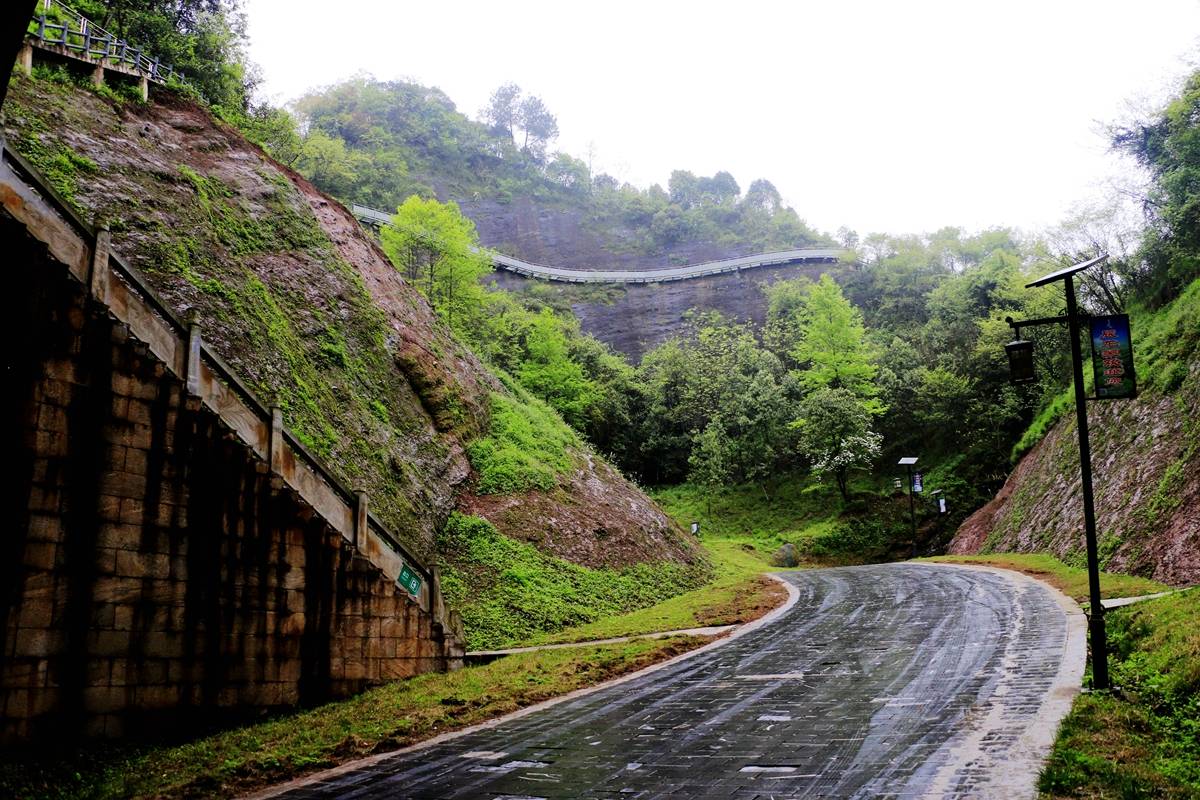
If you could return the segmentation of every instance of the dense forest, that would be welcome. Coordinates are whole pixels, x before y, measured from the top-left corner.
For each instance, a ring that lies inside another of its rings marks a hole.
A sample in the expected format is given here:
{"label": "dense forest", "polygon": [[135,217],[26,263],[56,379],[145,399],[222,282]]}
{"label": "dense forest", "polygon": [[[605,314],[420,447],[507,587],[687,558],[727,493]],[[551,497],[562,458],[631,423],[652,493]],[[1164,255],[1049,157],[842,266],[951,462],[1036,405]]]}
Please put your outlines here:
{"label": "dense forest", "polygon": [[[381,238],[385,250],[457,335],[491,365],[546,401],[598,450],[642,483],[758,484],[767,494],[771,477],[800,470],[829,481],[848,505],[866,514],[891,492],[894,460],[901,455],[919,455],[959,516],[994,494],[1017,456],[1032,445],[1066,407],[1060,396],[1068,378],[1065,333],[1044,328],[1027,331],[1037,342],[1040,380],[1030,387],[1009,385],[1003,346],[1012,336],[1004,317],[1049,317],[1062,311],[1055,292],[1023,288],[1033,276],[1104,251],[1112,258],[1083,279],[1081,303],[1092,312],[1153,309],[1180,295],[1200,274],[1196,182],[1200,161],[1195,119],[1200,102],[1200,77],[1192,76],[1179,96],[1157,115],[1110,131],[1112,147],[1140,162],[1152,178],[1140,219],[1130,220],[1119,204],[1084,210],[1053,229],[1029,236],[1001,228],[972,233],[949,227],[926,235],[862,235],[843,229],[833,237],[811,230],[766,178],[754,180],[744,192],[728,171],[705,177],[676,169],[667,185],[642,189],[592,170],[586,159],[553,150],[558,120],[541,99],[509,83],[499,87],[473,120],[438,89],[360,76],[307,94],[286,110],[252,104],[253,75],[239,43],[241,11],[237,0],[150,4],[91,0],[98,18],[142,37],[183,63],[198,59],[195,88],[222,116],[331,195],[397,211]],[[583,333],[561,296],[537,284],[519,295],[485,288],[490,264],[478,255],[474,226],[447,196],[510,199],[520,196],[580,210],[598,231],[621,226],[640,231],[639,247],[649,255],[681,241],[709,239],[756,250],[837,241],[850,251],[852,268],[818,281],[782,281],[765,287],[769,318],[762,331],[707,313],[691,317],[686,335],[657,347],[636,366]],[[1186,371],[1184,352],[1170,369]]]}

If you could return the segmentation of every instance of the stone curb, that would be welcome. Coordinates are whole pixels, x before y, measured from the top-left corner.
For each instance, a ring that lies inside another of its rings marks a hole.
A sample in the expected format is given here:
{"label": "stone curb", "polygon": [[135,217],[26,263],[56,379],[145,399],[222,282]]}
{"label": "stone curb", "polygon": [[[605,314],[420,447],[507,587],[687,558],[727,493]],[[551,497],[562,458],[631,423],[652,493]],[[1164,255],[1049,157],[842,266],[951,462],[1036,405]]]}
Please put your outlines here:
{"label": "stone curb", "polygon": [[1101,604],[1105,610],[1109,610],[1123,607],[1145,601],[1167,596],[1175,593],[1175,589],[1146,595],[1116,598],[1101,599]]}
{"label": "stone curb", "polygon": [[464,658],[469,661],[473,659],[489,660],[509,655],[546,650],[559,649],[626,642],[642,639],[654,639],[680,635],[709,636],[716,636],[737,628],[736,624],[659,631],[599,639],[557,643],[494,650],[466,652]]}
{"label": "stone curb", "polygon": [[445,733],[408,746],[345,763],[332,768],[304,776],[242,796],[240,800],[267,800],[296,789],[368,767],[396,756],[426,749],[445,742],[499,726],[505,723],[565,702],[632,681],[679,663],[699,654],[724,645],[750,632],[773,622],[792,608],[799,599],[799,589],[775,575],[767,574],[787,589],[788,597],[782,604],[759,619],[738,626],[729,634],[707,644],[645,668],[589,687],[584,687],[466,728]]}

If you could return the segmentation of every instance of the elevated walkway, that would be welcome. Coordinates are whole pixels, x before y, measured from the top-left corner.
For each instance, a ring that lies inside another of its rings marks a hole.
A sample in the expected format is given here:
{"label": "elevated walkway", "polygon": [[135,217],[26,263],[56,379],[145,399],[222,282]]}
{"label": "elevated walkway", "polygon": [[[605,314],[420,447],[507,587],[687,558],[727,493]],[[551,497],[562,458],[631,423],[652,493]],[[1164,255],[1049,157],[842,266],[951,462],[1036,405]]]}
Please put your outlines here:
{"label": "elevated walkway", "polygon": [[[576,283],[642,284],[667,282],[692,279],[764,267],[803,263],[838,263],[845,251],[837,248],[803,248],[763,253],[684,266],[638,270],[587,270],[556,267],[536,264],[492,251],[486,251],[496,268],[539,279]],[[390,223],[391,215],[373,208],[352,204],[351,211],[362,223],[378,228]]]}
{"label": "elevated walkway", "polygon": [[164,85],[172,83],[186,84],[185,76],[140,47],[114,35],[58,0],[38,0],[33,19],[17,59],[18,66],[28,75],[32,72],[35,51],[56,60],[84,64],[92,70],[92,81],[97,87],[104,83],[106,73],[113,72],[137,80],[143,101],[149,98],[149,83]]}

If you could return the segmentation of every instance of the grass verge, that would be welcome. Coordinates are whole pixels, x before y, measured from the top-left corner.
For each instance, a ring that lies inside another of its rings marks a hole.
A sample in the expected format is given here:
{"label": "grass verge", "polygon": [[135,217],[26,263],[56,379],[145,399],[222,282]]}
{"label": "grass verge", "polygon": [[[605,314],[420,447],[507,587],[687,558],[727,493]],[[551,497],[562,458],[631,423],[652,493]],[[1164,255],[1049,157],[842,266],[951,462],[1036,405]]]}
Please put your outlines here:
{"label": "grass verge", "polygon": [[752,621],[774,609],[786,599],[787,590],[762,573],[771,569],[760,553],[744,542],[732,539],[708,539],[704,544],[713,562],[715,579],[706,586],[681,594],[646,608],[532,638],[529,644],[543,644],[584,641],[698,627],[733,624]]}
{"label": "grass verge", "polygon": [[[917,560],[946,563],[979,564],[1014,570],[1042,580],[1078,601],[1086,601],[1089,595],[1088,577],[1085,569],[1069,566],[1049,555],[1008,553],[972,556],[958,555],[937,556]],[[1146,578],[1102,572],[1100,576],[1101,595],[1105,598],[1136,596],[1168,591],[1171,587]]]}
{"label": "grass verge", "polygon": [[1048,763],[1039,780],[1039,789],[1043,798],[1200,798],[1200,589],[1193,589],[1112,611],[1107,616],[1113,691],[1080,695],[1061,727]]}
{"label": "grass verge", "polygon": [[683,484],[651,491],[651,496],[670,515],[686,528],[693,521],[699,523],[702,538],[735,539],[747,542],[769,553],[782,544],[809,537],[835,522],[843,504],[835,489],[815,482],[808,475],[792,474],[757,484],[722,487],[708,487],[695,484]]}
{"label": "grass verge", "polygon": [[193,798],[228,797],[371,754],[396,749],[646,667],[709,642],[709,637],[679,637],[518,654],[450,673],[425,675],[385,685],[348,699],[216,734],[183,744],[162,746],[97,744],[49,754],[6,752],[0,761],[0,796],[24,800],[183,797]]}
{"label": "grass verge", "polygon": [[443,590],[447,603],[462,612],[468,650],[495,649],[525,645],[533,638],[645,608],[703,584],[711,575],[708,564],[683,565],[672,562],[638,563],[621,569],[585,567],[544,553],[532,545],[504,536],[489,521],[455,512],[439,534],[438,548],[444,559]]}

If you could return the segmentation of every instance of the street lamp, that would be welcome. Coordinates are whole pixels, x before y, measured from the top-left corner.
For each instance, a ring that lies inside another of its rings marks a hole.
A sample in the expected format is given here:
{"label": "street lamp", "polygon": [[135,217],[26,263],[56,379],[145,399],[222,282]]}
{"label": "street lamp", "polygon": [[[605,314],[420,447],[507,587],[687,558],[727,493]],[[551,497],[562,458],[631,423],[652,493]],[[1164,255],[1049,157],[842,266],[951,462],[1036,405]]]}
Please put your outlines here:
{"label": "street lamp", "polygon": [[1032,344],[1020,339],[1020,327],[1066,323],[1069,329],[1078,433],[1090,601],[1089,625],[1091,635],[1093,684],[1096,689],[1107,689],[1109,685],[1104,614],[1100,596],[1098,559],[1088,423],[1080,341],[1080,318],[1074,288],[1074,275],[1106,260],[1106,254],[1046,275],[1028,284],[1025,288],[1035,288],[1059,281],[1063,282],[1066,300],[1066,315],[1016,322],[1010,318],[1006,319],[1018,338],[1006,346],[1010,361],[1012,383],[1027,383],[1033,380]]}
{"label": "street lamp", "polygon": [[946,502],[945,497],[941,496],[944,490],[939,489],[933,491],[931,494],[931,499],[935,504],[938,514],[944,514],[948,513],[946,506]]}
{"label": "street lamp", "polygon": [[[1033,342],[1020,339],[1020,330],[1016,328],[1017,339],[1006,344],[1005,348],[1009,361],[1011,382],[1015,384],[1031,383],[1036,380],[1033,358]],[[1005,320],[1015,327],[1010,316]]]}
{"label": "street lamp", "polygon": [[903,457],[898,461],[898,465],[906,467],[908,479],[908,484],[910,503],[910,515],[912,531],[911,548],[911,557],[916,557],[917,523],[916,525],[913,474],[913,467],[918,461],[918,457]]}

